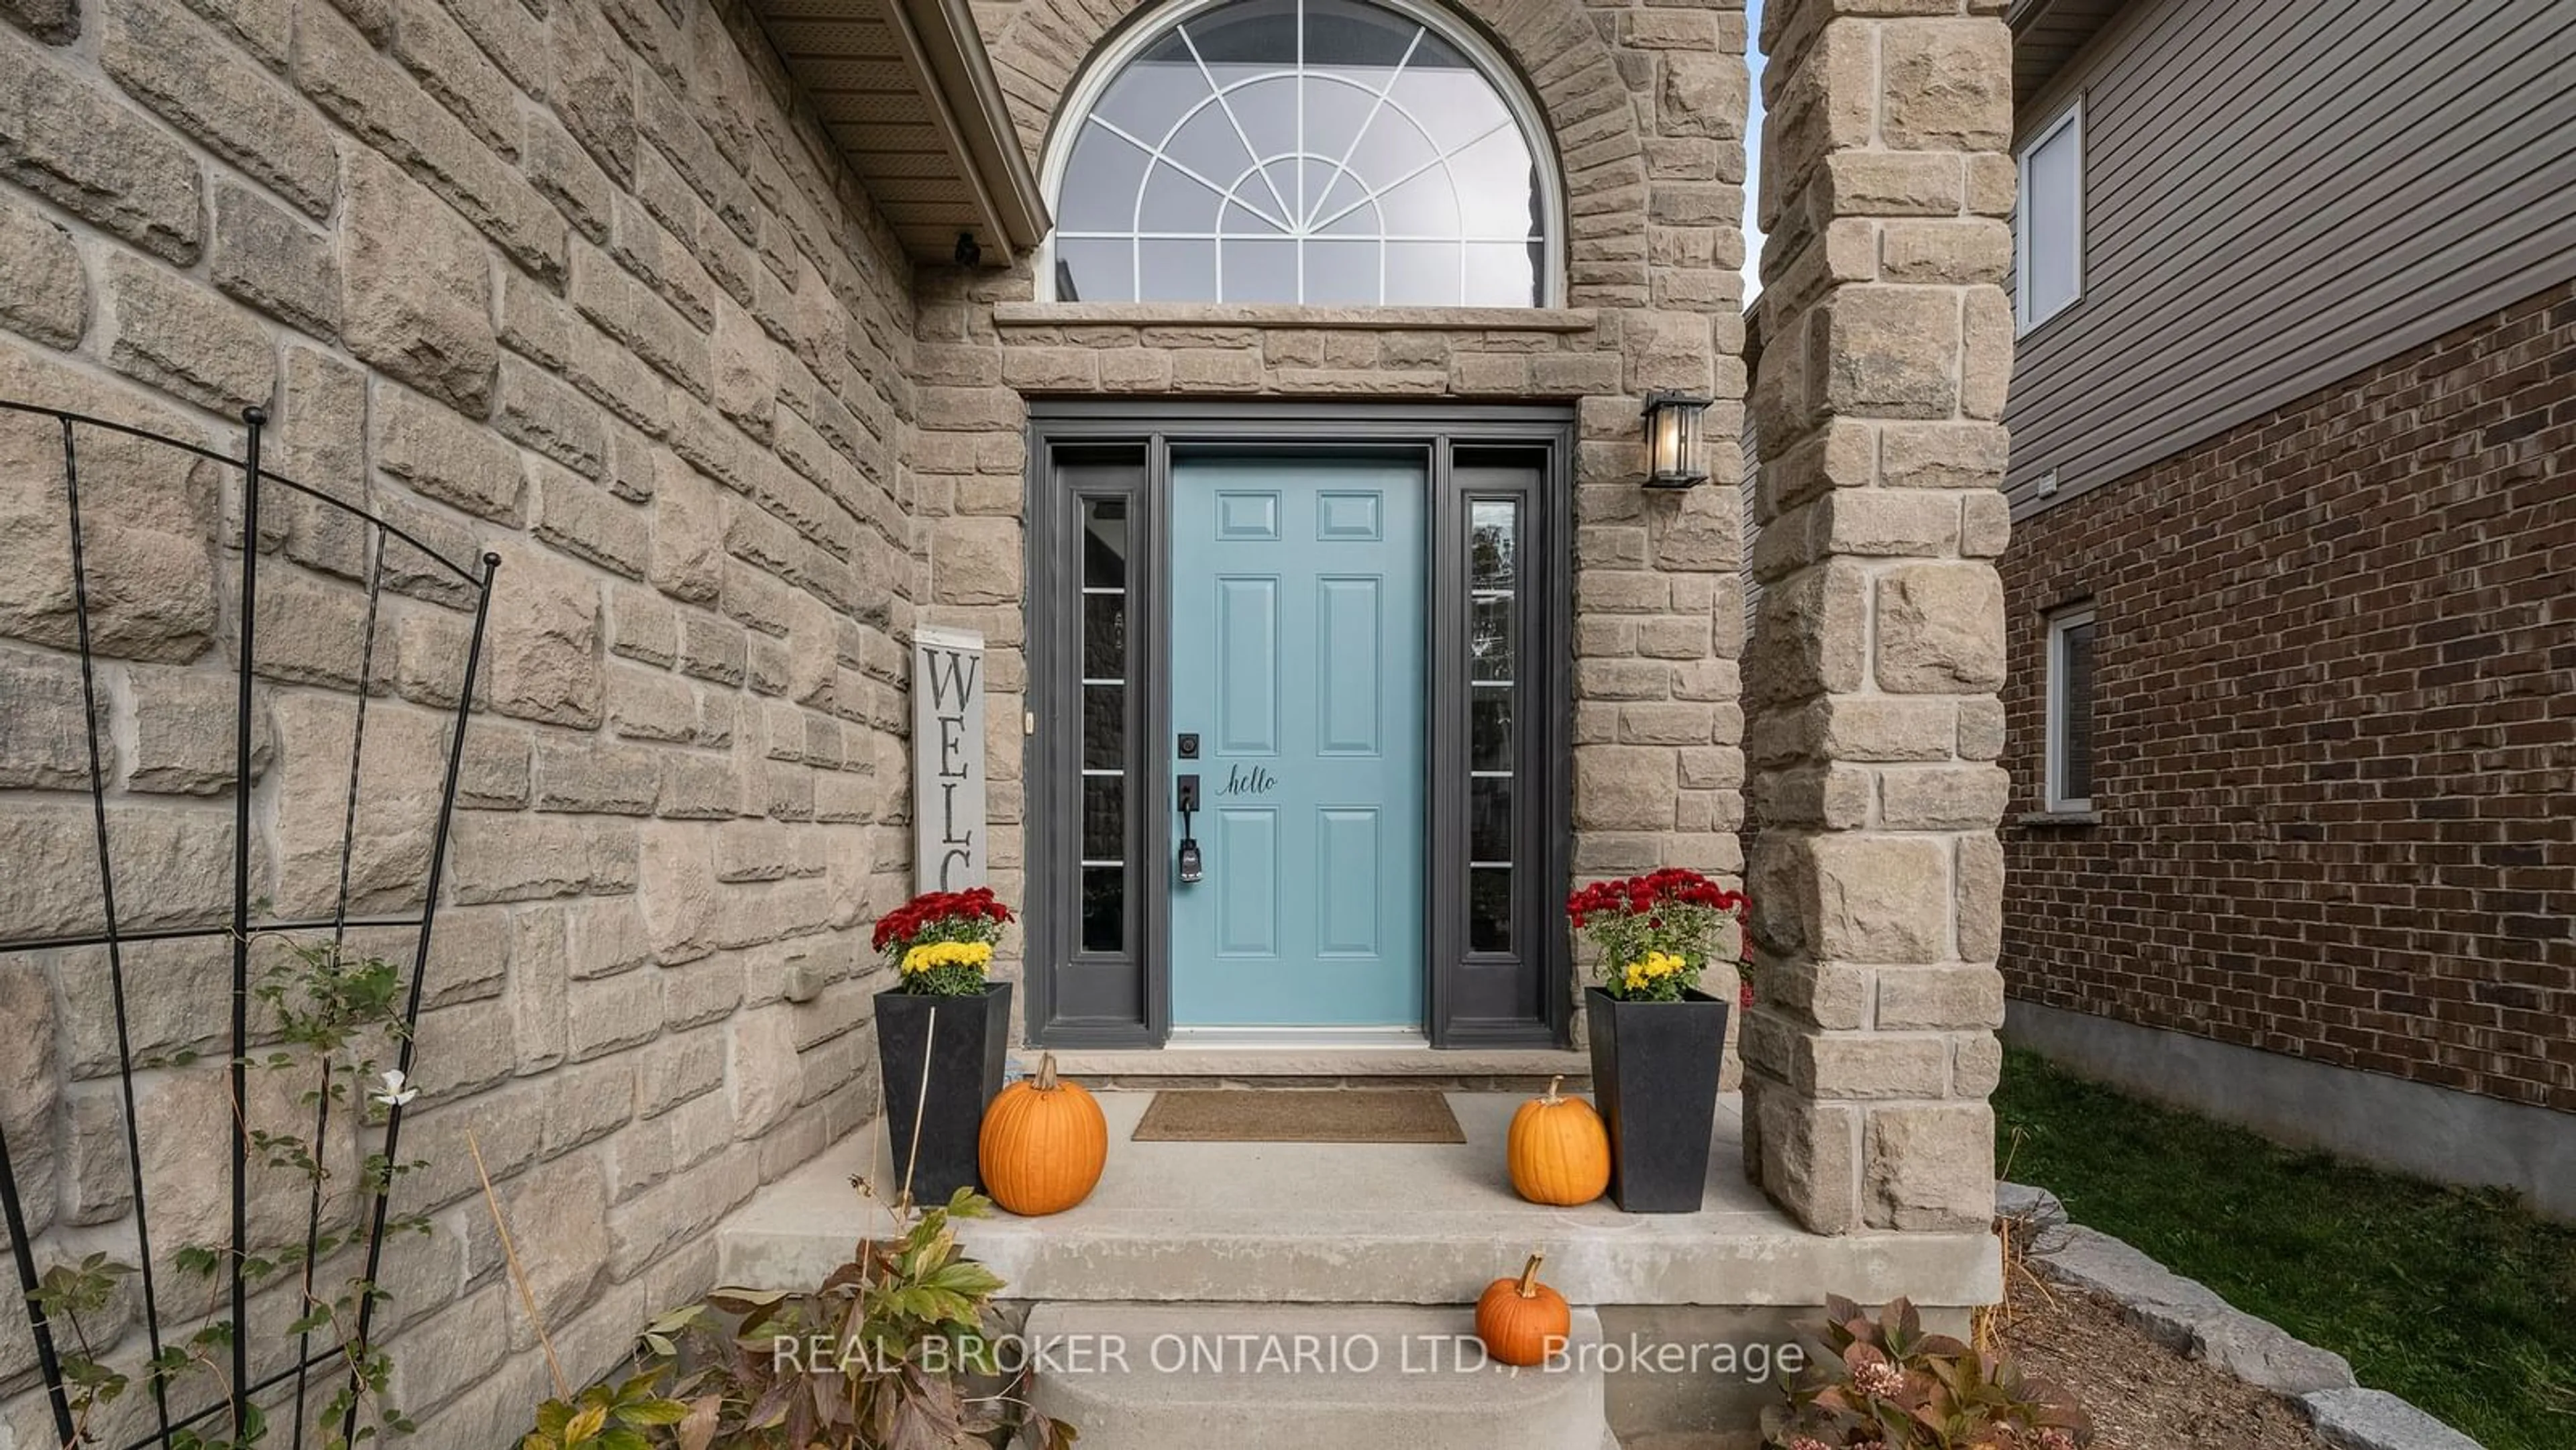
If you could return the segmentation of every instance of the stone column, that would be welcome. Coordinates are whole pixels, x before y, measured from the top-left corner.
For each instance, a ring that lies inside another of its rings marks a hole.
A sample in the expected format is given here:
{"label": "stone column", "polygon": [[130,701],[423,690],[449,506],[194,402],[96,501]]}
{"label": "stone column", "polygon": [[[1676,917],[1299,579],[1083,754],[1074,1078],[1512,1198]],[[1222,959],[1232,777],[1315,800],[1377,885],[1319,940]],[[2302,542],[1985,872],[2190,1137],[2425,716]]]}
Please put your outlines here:
{"label": "stone column", "polygon": [[1993,561],[2006,542],[2004,403],[2014,335],[2005,292],[2013,189],[2011,53],[2001,0],[1775,0],[1765,18],[1767,120],[1759,203],[1768,234],[1753,407],[1761,458],[1752,567],[1763,592],[1745,670],[1755,849],[1749,868],[1761,990],[1743,1037],[1747,1170],[1777,1202],[1816,1232],[1982,1227],[1992,1210],[1992,1089],[1999,1066],[2001,857],[1995,831],[2008,789],[1999,765],[2005,606]]}

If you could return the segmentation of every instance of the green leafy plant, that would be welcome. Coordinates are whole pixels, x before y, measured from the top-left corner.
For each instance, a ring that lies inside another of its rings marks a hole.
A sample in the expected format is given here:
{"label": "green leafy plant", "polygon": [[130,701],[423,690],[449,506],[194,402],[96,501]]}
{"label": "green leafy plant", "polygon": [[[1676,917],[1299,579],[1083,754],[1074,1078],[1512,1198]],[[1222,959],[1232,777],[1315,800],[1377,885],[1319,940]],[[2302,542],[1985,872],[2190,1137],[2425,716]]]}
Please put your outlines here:
{"label": "green leafy plant", "polygon": [[1828,1316],[1811,1368],[1787,1387],[1787,1402],[1765,1410],[1765,1445],[1782,1450],[2074,1450],[2092,1443],[2091,1422],[2064,1391],[2024,1375],[2007,1356],[1979,1351],[1952,1337],[1924,1333],[1915,1307],[1900,1297],[1873,1319],[1848,1299],[1828,1297]]}
{"label": "green leafy plant", "polygon": [[91,1253],[78,1263],[50,1266],[28,1297],[61,1337],[69,1340],[58,1349],[64,1389],[75,1419],[75,1442],[86,1439],[93,1416],[119,1400],[130,1386],[130,1378],[103,1363],[86,1324],[99,1318],[114,1300],[120,1280],[137,1272],[132,1266],[110,1260],[104,1253]]}
{"label": "green leafy plant", "polygon": [[521,1441],[521,1450],[576,1450],[589,1446],[599,1450],[653,1450],[649,1431],[676,1426],[681,1444],[702,1448],[712,1443],[712,1414],[659,1394],[654,1385],[663,1377],[660,1369],[648,1369],[615,1386],[604,1382],[590,1387],[568,1401],[551,1399],[538,1409],[537,1428]]}
{"label": "green leafy plant", "polygon": [[[231,1270],[253,1287],[295,1275],[300,1313],[278,1333],[304,1347],[317,1336],[340,1362],[335,1393],[313,1416],[314,1441],[326,1450],[346,1450],[385,1431],[408,1434],[414,1425],[386,1400],[393,1360],[379,1345],[359,1345],[356,1324],[364,1307],[388,1296],[358,1275],[325,1283],[323,1266],[362,1236],[321,1224],[322,1204],[335,1170],[306,1134],[255,1125],[245,1102],[232,1101],[228,1120],[241,1138],[246,1164],[308,1179],[314,1222],[303,1240],[261,1252],[185,1243],[172,1252],[172,1265],[204,1286],[205,1299],[190,1331],[170,1338],[138,1371],[141,1390],[178,1399],[183,1384],[209,1383],[220,1398],[231,1399],[230,1353],[240,1328],[226,1316]],[[312,1074],[296,1100],[301,1108],[347,1121],[375,1121],[419,1095],[399,1071],[379,1071],[377,1054],[397,1049],[404,1035],[405,977],[393,963],[349,951],[342,942],[271,934],[253,939],[280,949],[250,985],[271,1023],[263,1052],[243,1056],[245,1071]],[[136,1267],[93,1253],[78,1264],[50,1267],[30,1298],[49,1323],[67,1331],[59,1357],[65,1396],[75,1418],[74,1444],[86,1442],[97,1413],[138,1387],[138,1375],[113,1366],[88,1331]],[[259,1404],[245,1402],[238,1413],[204,1429],[179,1427],[169,1437],[173,1450],[239,1450],[265,1442],[270,1427]],[[398,1163],[378,1152],[358,1162],[359,1223],[370,1222],[373,1202],[423,1162]],[[387,1215],[385,1234],[430,1231],[426,1217]],[[348,1412],[363,1404],[371,1409],[348,1438],[339,1432]],[[182,1052],[153,1065],[186,1066],[195,1054]]]}

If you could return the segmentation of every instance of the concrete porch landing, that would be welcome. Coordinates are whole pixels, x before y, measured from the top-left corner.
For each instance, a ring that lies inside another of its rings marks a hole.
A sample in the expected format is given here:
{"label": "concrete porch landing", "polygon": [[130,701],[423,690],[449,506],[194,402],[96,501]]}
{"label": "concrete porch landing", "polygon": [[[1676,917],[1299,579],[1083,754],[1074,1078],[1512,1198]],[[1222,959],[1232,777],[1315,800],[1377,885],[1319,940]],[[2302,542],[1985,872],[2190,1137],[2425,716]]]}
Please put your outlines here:
{"label": "concrete porch landing", "polygon": [[[1607,1198],[1577,1209],[1546,1208],[1521,1201],[1508,1185],[1503,1137],[1523,1093],[1446,1093],[1468,1140],[1464,1145],[1139,1143],[1129,1139],[1151,1093],[1102,1092],[1112,1145],[1103,1179],[1085,1204],[1049,1219],[995,1218],[960,1225],[963,1247],[1006,1279],[1010,1300],[1466,1304],[1536,1249],[1548,1254],[1545,1277],[1577,1305],[1816,1306],[1828,1291],[1872,1303],[1903,1293],[1926,1305],[1978,1305],[2001,1296],[1994,1241],[1984,1233],[1821,1236],[1804,1231],[1743,1179],[1739,1100],[1721,1097],[1705,1207],[1690,1215],[1624,1215]],[[854,1172],[888,1184],[881,1133],[871,1127],[765,1189],[720,1228],[720,1277],[728,1284],[760,1288],[811,1287],[847,1258],[855,1238],[886,1222],[848,1183]]]}

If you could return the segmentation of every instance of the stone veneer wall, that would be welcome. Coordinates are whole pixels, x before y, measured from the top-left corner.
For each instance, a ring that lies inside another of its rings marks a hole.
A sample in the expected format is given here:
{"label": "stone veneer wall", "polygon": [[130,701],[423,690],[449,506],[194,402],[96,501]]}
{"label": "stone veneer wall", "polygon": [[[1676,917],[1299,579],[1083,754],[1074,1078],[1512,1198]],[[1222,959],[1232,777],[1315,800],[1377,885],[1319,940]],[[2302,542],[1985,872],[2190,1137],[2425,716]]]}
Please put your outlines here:
{"label": "stone veneer wall", "polygon": [[[383,511],[455,557],[504,556],[419,1052],[419,1100],[404,1145],[431,1161],[401,1192],[438,1223],[390,1261],[401,1405],[423,1418],[428,1446],[512,1442],[549,1383],[486,1222],[463,1135],[475,1132],[572,1375],[611,1365],[644,1315],[707,1286],[719,1215],[874,1112],[863,919],[905,888],[903,650],[918,579],[903,465],[912,347],[909,267],[747,19],[730,5],[611,0],[0,0],[0,395],[80,408],[237,451],[241,407],[270,409],[272,467]],[[205,920],[230,900],[233,599],[216,472],[99,448],[87,468],[100,620],[121,904],[129,924]],[[54,434],[21,421],[0,435],[0,940],[77,929],[98,919]],[[362,642],[362,540],[339,520],[270,495],[261,614],[259,892],[290,913],[328,909]],[[133,1251],[102,951],[0,959],[0,1108],[44,1257]],[[362,909],[399,907],[427,868],[429,805],[469,602],[394,549],[376,653],[355,877]],[[151,1070],[137,1084],[157,1249],[221,1239],[225,1108],[219,1065]],[[201,1045],[226,1020],[223,947],[138,947],[126,957],[137,1055]],[[0,1442],[51,1443],[22,1318],[0,1312]]]}
{"label": "stone veneer wall", "polygon": [[1818,1232],[1983,1231],[1993,1211],[1991,1092],[2000,1069],[2002,856],[1994,831],[2010,784],[2003,768],[2004,599],[1995,564],[2010,533],[2001,484],[2013,330],[2005,292],[2013,201],[2011,43],[2000,0],[1776,0],[1764,11],[1766,130],[1760,213],[1767,233],[1755,412],[1761,447],[1751,565],[1762,591],[1747,662],[1758,843],[1750,871],[1762,997],[1743,1030],[1747,1167],[1774,1199]]}
{"label": "stone veneer wall", "polygon": [[[1029,267],[999,275],[928,269],[919,282],[919,431],[914,461],[933,562],[925,619],[983,629],[990,645],[995,885],[1017,894],[1025,861],[1018,765],[1022,746],[1025,420],[1029,396],[1392,398],[1562,402],[1577,410],[1575,871],[1599,877],[1674,863],[1737,877],[1742,793],[1737,429],[1742,413],[1741,228],[1747,81],[1741,3],[1577,5],[1567,0],[1469,0],[1453,7],[1487,29],[1537,100],[1565,176],[1568,271],[1565,310],[1354,310],[1035,304]],[[977,9],[1028,155],[1038,158],[1061,96],[1103,37],[1141,7],[1119,0],[1031,0]],[[1678,496],[1644,494],[1639,403],[1655,387],[1716,397],[1709,421],[1716,482]]]}

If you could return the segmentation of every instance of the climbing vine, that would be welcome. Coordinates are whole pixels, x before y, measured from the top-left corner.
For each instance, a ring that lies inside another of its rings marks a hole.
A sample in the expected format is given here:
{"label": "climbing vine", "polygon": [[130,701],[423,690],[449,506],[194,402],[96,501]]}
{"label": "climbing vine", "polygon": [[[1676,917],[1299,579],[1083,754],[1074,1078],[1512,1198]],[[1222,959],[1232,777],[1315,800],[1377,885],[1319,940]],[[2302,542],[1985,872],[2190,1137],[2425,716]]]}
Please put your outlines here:
{"label": "climbing vine", "polygon": [[[182,1244],[168,1255],[171,1266],[204,1289],[204,1307],[185,1322],[194,1326],[129,1370],[112,1362],[112,1337],[98,1334],[138,1266],[98,1253],[47,1269],[30,1298],[57,1330],[62,1382],[74,1416],[74,1445],[86,1443],[103,1412],[130,1395],[148,1395],[166,1407],[219,1399],[218,1425],[174,1424],[165,1442],[175,1450],[236,1450],[265,1443],[269,1426],[260,1403],[232,1383],[231,1352],[242,1327],[228,1315],[232,1271],[250,1288],[294,1281],[299,1314],[275,1333],[295,1344],[294,1364],[328,1365],[336,1389],[316,1416],[323,1450],[347,1450],[384,1432],[407,1434],[415,1427],[388,1399],[393,1360],[359,1331],[365,1312],[388,1296],[362,1273],[330,1278],[334,1256],[365,1243],[366,1229],[326,1226],[324,1206],[339,1175],[329,1150],[333,1123],[377,1126],[419,1094],[400,1069],[382,1066],[406,1041],[406,977],[396,964],[349,950],[343,941],[263,933],[250,938],[253,949],[274,948],[275,958],[251,980],[250,991],[268,1020],[259,1051],[244,1054],[244,1071],[310,1076],[294,1100],[313,1115],[309,1133],[254,1124],[247,1102],[231,1097],[227,1123],[243,1142],[245,1163],[301,1177],[308,1189],[306,1232],[301,1242],[239,1255],[228,1245]],[[355,1159],[355,1225],[366,1225],[400,1178],[427,1165],[372,1151]],[[386,1214],[384,1237],[431,1231],[426,1216]],[[186,1049],[140,1065],[181,1069],[196,1063],[198,1054]]]}

